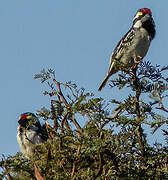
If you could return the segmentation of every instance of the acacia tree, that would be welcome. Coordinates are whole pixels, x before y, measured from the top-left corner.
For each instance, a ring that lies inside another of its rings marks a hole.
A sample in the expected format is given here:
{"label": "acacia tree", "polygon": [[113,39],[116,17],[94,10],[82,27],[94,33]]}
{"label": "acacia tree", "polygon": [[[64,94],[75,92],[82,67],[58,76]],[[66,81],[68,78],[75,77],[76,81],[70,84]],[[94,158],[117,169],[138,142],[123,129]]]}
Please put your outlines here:
{"label": "acacia tree", "polygon": [[35,79],[40,79],[42,83],[46,83],[47,85],[44,95],[49,96],[49,108],[44,107],[36,114],[45,121],[49,138],[47,142],[43,144],[35,146],[35,152],[30,160],[23,157],[21,153],[18,153],[14,156],[5,157],[1,160],[0,164],[3,170],[1,176],[3,178],[25,180],[36,179],[45,179],[49,180],[58,179],[107,179],[164,179],[168,178],[168,150],[167,146],[168,140],[168,130],[162,130],[166,140],[164,145],[155,143],[153,146],[148,142],[142,126],[146,125],[154,132],[162,128],[162,125],[168,123],[167,115],[168,111],[166,104],[168,85],[167,86],[168,78],[163,75],[167,72],[168,66],[162,68],[158,65],[154,66],[149,62],[144,62],[135,67],[131,72],[126,69],[122,69],[123,71],[118,74],[117,78],[113,79],[110,84],[111,88],[118,88],[119,94],[121,89],[127,89],[128,95],[122,102],[119,98],[111,99],[107,102],[102,98],[97,98],[91,93],[85,92],[84,88],[79,88],[70,82],[66,83],[60,83],[55,77],[55,72],[51,69],[47,71],[42,70],[40,74],[35,75]]}

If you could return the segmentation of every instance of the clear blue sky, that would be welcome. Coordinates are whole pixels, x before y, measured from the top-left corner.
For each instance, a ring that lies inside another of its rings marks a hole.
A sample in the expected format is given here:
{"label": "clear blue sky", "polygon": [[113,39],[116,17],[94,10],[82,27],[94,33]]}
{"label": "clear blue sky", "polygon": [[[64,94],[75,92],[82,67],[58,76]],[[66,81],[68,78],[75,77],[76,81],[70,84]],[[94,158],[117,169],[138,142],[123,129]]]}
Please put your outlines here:
{"label": "clear blue sky", "polygon": [[155,64],[167,65],[167,48],[168,39],[167,32],[168,28],[167,13],[168,1],[140,0],[142,1],[128,0],[63,0],[0,0],[0,65],[1,69],[0,74],[1,81],[0,92],[0,105],[1,115],[0,138],[0,154],[11,155],[15,154],[19,149],[16,139],[17,127],[17,121],[20,114],[28,111],[33,112],[48,104],[48,98],[43,96],[42,91],[42,86],[39,81],[33,79],[33,75],[39,72],[43,68],[52,68],[56,70],[57,80],[63,81],[67,81],[71,80],[81,86],[92,92],[97,96],[101,96],[107,98],[113,98],[117,95],[115,91],[114,92],[107,86],[100,92],[97,91],[98,87],[103,79],[108,69],[110,54],[120,39],[128,30],[132,24],[132,19],[138,8],[148,7],[152,10],[157,30],[157,34],[145,59],[151,61]]}

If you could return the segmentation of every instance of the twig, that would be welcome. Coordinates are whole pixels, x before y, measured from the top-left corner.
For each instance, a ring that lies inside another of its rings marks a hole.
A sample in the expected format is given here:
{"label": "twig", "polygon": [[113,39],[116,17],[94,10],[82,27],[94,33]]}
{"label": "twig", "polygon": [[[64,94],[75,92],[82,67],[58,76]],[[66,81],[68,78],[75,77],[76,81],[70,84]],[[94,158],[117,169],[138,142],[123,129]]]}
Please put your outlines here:
{"label": "twig", "polygon": [[35,175],[37,180],[44,180],[44,179],[40,173],[36,164],[34,164]]}
{"label": "twig", "polygon": [[13,180],[13,179],[8,171],[7,167],[6,166],[5,164],[4,166],[5,160],[5,155],[3,153],[2,156],[3,157],[1,162],[3,162],[3,165],[1,167],[3,170],[3,166],[5,168],[7,175],[9,179],[9,180]]}
{"label": "twig", "polygon": [[97,129],[99,129],[98,125],[94,122],[89,113],[87,112],[86,114],[89,120],[93,122],[95,125]]}
{"label": "twig", "polygon": [[[108,119],[108,121],[106,121],[102,122],[102,123],[100,127],[101,130],[107,123],[108,123],[112,120],[113,120],[118,117],[119,114],[122,110],[120,107],[116,112],[113,117]],[[107,118],[106,117],[106,119],[107,119]]]}
{"label": "twig", "polygon": [[136,65],[133,70],[134,78],[135,78],[134,83],[134,84],[136,88],[136,97],[135,95],[136,99],[136,106],[135,104],[136,108],[135,106],[137,117],[138,127],[137,132],[138,130],[137,135],[139,140],[139,144],[141,151],[143,157],[144,154],[144,143],[142,139],[143,133],[143,131],[141,125],[140,119],[141,115],[140,114],[139,99],[141,93],[139,89],[138,88],[138,83],[139,79],[137,77],[136,73],[137,69],[137,65]]}
{"label": "twig", "polygon": [[98,171],[95,177],[95,179],[100,175],[103,169],[102,158],[102,157],[101,153],[98,154],[99,158],[99,166]]}
{"label": "twig", "polygon": [[[56,85],[58,89],[58,95],[57,96],[60,103],[61,103],[61,100],[62,98],[63,103],[67,106],[69,105],[62,92],[60,87],[60,83],[55,80],[57,79],[53,79],[53,80]],[[69,129],[70,129],[67,121],[65,117],[68,117],[67,116],[68,113],[67,112],[66,116],[64,116],[64,118],[62,122],[63,122],[61,126],[63,129],[63,124],[65,124],[66,128]],[[61,99],[59,98],[61,97]]]}
{"label": "twig", "polygon": [[68,103],[63,94],[60,87],[60,83],[58,82],[54,79],[52,80],[55,82],[58,89],[58,93],[62,99],[63,103],[66,105],[68,105]]}
{"label": "twig", "polygon": [[78,148],[75,161],[74,161],[72,170],[71,175],[72,178],[76,169],[76,166],[79,154],[80,153],[81,145],[79,145]]}
{"label": "twig", "polygon": [[[55,82],[58,89],[58,93],[62,99],[63,103],[68,106],[69,105],[62,92],[60,87],[60,83],[58,82],[54,79],[52,80]],[[81,128],[79,124],[78,123],[75,118],[72,118],[72,121],[78,130],[81,130]],[[67,123],[66,121],[65,124]]]}
{"label": "twig", "polygon": [[13,179],[9,172],[8,171],[7,167],[4,165],[4,167],[5,169],[9,180],[13,180]]}
{"label": "twig", "polygon": [[61,103],[61,99],[59,94],[58,93],[56,94],[59,102]]}
{"label": "twig", "polygon": [[81,130],[81,128],[79,124],[74,117],[72,117],[72,121],[78,130]]}
{"label": "twig", "polygon": [[70,129],[69,125],[67,121],[67,117],[69,113],[70,112],[66,112],[62,121],[61,122],[61,130],[63,134],[64,130],[64,124],[66,128],[68,130],[70,130]]}
{"label": "twig", "polygon": [[48,130],[53,128],[49,125],[51,124],[49,124],[46,122],[45,121],[46,128],[49,138],[53,140],[54,138],[53,134]]}
{"label": "twig", "polygon": [[[67,122],[67,118],[68,112],[66,112],[66,114],[64,116],[63,120],[61,122],[61,128],[60,126],[61,130],[61,133],[64,133],[64,124],[68,132],[68,130],[70,130],[69,126]],[[59,147],[59,151],[61,151],[62,150],[62,146],[63,142],[62,141],[62,137],[60,137]]]}
{"label": "twig", "polygon": [[168,113],[168,110],[165,109],[163,105],[160,107],[156,107],[156,109],[161,110],[167,113]]}
{"label": "twig", "polygon": [[58,121],[56,117],[55,108],[54,110],[53,100],[51,100],[51,108],[52,118],[51,118],[54,122],[54,128],[56,132],[58,128]]}
{"label": "twig", "polygon": [[47,166],[48,164],[48,163],[51,159],[51,152],[50,145],[47,150]]}

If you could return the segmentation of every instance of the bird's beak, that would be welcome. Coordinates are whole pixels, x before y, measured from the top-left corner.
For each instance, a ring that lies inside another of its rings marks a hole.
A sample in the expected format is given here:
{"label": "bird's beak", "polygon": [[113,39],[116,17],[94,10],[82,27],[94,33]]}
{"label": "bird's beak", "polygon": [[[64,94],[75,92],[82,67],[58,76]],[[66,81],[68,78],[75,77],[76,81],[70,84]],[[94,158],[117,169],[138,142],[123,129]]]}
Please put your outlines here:
{"label": "bird's beak", "polygon": [[30,119],[34,118],[30,115],[26,117],[26,119]]}

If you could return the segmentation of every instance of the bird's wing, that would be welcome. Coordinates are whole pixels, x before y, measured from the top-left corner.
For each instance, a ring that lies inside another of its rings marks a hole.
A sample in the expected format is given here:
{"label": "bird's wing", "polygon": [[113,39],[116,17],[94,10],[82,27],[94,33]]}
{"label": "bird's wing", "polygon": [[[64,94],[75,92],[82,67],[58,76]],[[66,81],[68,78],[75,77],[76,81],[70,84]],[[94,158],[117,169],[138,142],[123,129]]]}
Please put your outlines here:
{"label": "bird's wing", "polygon": [[114,68],[117,62],[120,63],[118,60],[119,59],[122,57],[125,52],[127,48],[128,47],[133,43],[133,39],[135,35],[135,29],[133,28],[131,28],[124,36],[119,42],[115,48],[110,58],[110,64],[108,72],[109,75],[115,74],[118,69],[117,66],[115,71],[115,68]]}
{"label": "bird's wing", "polygon": [[44,141],[47,141],[48,137],[48,133],[46,127],[46,125],[44,124],[39,128],[38,132],[37,132]]}
{"label": "bird's wing", "polygon": [[135,35],[135,29],[133,28],[131,28],[123,37],[119,42],[115,48],[112,54],[111,59],[111,60],[116,59],[116,60],[121,58],[121,57],[124,53],[127,47],[128,47],[133,43],[133,39]]}
{"label": "bird's wing", "polygon": [[123,55],[125,52],[127,48],[128,47],[133,43],[133,39],[135,35],[135,29],[132,27],[124,36],[119,42],[115,48],[110,58],[110,64],[108,72],[106,76],[103,81],[98,90],[101,91],[102,88],[104,87],[108,80],[110,76],[118,71],[118,68],[116,66],[117,63],[120,63],[119,60]]}

